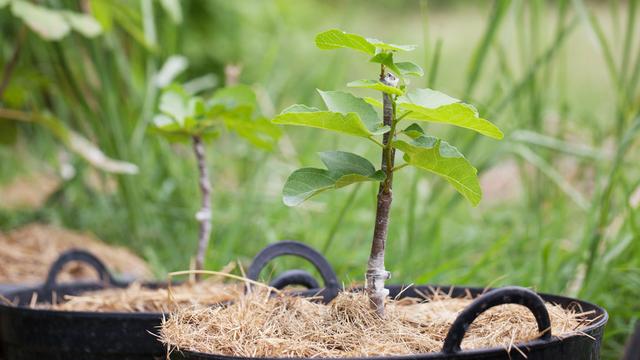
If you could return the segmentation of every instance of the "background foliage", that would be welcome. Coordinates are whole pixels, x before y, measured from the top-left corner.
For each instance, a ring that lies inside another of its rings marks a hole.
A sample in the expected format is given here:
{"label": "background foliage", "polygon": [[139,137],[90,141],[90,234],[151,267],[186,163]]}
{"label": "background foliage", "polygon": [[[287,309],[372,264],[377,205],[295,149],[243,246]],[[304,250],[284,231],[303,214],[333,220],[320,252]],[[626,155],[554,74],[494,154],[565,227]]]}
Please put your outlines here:
{"label": "background foliage", "polygon": [[[12,67],[10,80],[0,99],[1,107],[51,117],[97,144],[108,156],[137,165],[138,175],[115,175],[99,171],[61,145],[51,132],[35,124],[0,121],[0,185],[20,178],[49,176],[63,179],[43,207],[36,209],[0,209],[0,227],[7,229],[33,221],[45,221],[94,232],[108,242],[127,244],[151,261],[158,274],[187,267],[195,246],[197,196],[196,171],[188,147],[171,144],[148,133],[158,99],[157,74],[170,55],[184,55],[190,64],[176,80],[224,83],[225,65],[242,64],[241,81],[254,87],[262,113],[269,117],[295,102],[321,106],[315,89],[341,89],[345,79],[373,78],[377,65],[362,66],[346,52],[323,52],[314,46],[315,33],[337,27],[394,42],[420,45],[408,58],[425,68],[425,78],[415,86],[435,88],[474,104],[504,131],[506,140],[499,142],[432,124],[427,131],[456,144],[479,169],[485,197],[478,209],[468,205],[439,179],[408,174],[396,180],[387,262],[396,282],[489,285],[516,284],[578,297],[604,305],[612,314],[605,341],[605,357],[615,359],[640,313],[640,221],[638,214],[640,175],[637,134],[640,127],[640,38],[638,1],[455,1],[291,1],[47,0],[39,3],[47,8],[91,13],[102,27],[99,34],[70,30],[59,40],[49,41],[27,27],[6,7],[0,9],[0,62],[3,76]],[[282,239],[299,239],[325,252],[345,282],[361,281],[370,244],[376,188],[368,183],[317,196],[298,209],[289,209],[281,203],[281,185],[295,167],[320,165],[316,152],[337,148],[350,139],[300,128],[288,128],[273,153],[258,151],[230,136],[208,148],[213,178],[214,226],[207,267],[219,267],[234,259],[248,260],[263,245]],[[366,144],[348,148],[367,155]]]}

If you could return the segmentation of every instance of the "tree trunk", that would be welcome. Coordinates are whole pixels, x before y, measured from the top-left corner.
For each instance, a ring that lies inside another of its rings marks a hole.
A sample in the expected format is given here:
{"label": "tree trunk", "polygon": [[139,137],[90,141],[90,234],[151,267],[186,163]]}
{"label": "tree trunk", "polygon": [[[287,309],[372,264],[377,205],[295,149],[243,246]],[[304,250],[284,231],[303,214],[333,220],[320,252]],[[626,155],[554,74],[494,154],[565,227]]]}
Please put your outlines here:
{"label": "tree trunk", "polygon": [[[383,137],[383,143],[384,147],[382,156],[381,165],[382,171],[386,173],[386,178],[380,185],[377,197],[377,204],[375,226],[373,235],[371,251],[368,263],[368,268],[366,274],[366,290],[373,308],[380,317],[384,316],[384,303],[385,299],[388,294],[388,290],[384,288],[384,281],[390,278],[390,273],[385,269],[384,262],[389,216],[392,200],[392,193],[393,171],[395,153],[395,149],[390,144],[393,139],[395,130],[394,121],[394,110],[391,95],[383,93],[383,124],[391,127],[391,131],[387,132]],[[398,80],[392,75],[384,72],[384,67],[380,75],[380,80],[384,83],[391,86],[396,86]]]}
{"label": "tree trunk", "polygon": [[211,231],[211,220],[212,216],[211,209],[211,186],[205,158],[205,149],[201,136],[192,136],[193,146],[197,161],[199,173],[199,184],[201,195],[201,208],[196,214],[196,218],[199,223],[199,230],[198,247],[196,257],[195,270],[202,270],[204,265],[205,257],[209,242]]}

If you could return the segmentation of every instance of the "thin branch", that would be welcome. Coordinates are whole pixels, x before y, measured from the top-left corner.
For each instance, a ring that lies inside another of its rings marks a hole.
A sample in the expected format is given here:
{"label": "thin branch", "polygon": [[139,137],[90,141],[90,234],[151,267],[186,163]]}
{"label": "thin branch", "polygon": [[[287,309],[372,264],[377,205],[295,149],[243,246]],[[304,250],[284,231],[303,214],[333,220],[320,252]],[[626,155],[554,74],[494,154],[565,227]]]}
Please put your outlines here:
{"label": "thin branch", "polygon": [[403,168],[409,166],[409,164],[407,163],[405,163],[394,167],[392,170],[394,172],[395,172],[402,169]]}
{"label": "thin branch", "polygon": [[401,115],[396,119],[396,122],[399,122],[400,121],[411,113],[413,112],[410,110],[409,110],[407,111]]}
{"label": "thin branch", "polygon": [[385,145],[374,138],[372,137],[367,138],[370,140],[380,147],[383,148],[385,147]]}

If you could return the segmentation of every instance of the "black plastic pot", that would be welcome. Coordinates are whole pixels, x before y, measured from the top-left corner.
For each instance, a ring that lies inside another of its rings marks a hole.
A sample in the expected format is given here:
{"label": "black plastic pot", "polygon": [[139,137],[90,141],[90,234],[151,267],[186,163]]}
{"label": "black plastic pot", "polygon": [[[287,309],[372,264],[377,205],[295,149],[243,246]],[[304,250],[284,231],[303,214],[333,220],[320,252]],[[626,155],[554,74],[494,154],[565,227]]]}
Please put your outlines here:
{"label": "black plastic pot", "polygon": [[[117,360],[136,360],[161,359],[165,358],[165,348],[157,339],[156,333],[165,315],[158,313],[133,313],[75,312],[35,309],[29,307],[30,302],[49,303],[66,295],[78,295],[85,292],[110,287],[125,287],[129,284],[114,279],[104,265],[94,256],[82,250],[71,250],[62,255],[52,266],[46,281],[43,286],[15,291],[4,296],[18,305],[0,304],[0,346],[5,360],[68,359]],[[71,261],[82,261],[93,267],[100,276],[100,282],[76,284],[56,284],[56,277],[65,264]],[[295,277],[280,277],[278,286],[318,284],[309,273],[299,271],[293,273]],[[142,285],[151,288],[166,287],[167,283],[146,283]]]}
{"label": "black plastic pot", "polygon": [[22,289],[30,287],[30,285],[24,284],[18,284],[0,283],[0,295],[4,295]]}
{"label": "black plastic pot", "polygon": [[[3,296],[8,295],[11,297],[19,291],[21,290],[32,289],[38,287],[42,287],[43,282],[40,284],[28,283],[12,284],[4,283],[0,283],[0,295]],[[120,279],[127,279],[130,281],[136,280],[134,276],[125,274],[120,277]],[[0,340],[0,360],[1,360],[4,353],[2,342]],[[0,328],[0,339],[3,339],[1,326]],[[65,255],[64,253],[56,260],[61,262],[61,257]],[[62,270],[62,268],[57,270],[58,272]],[[49,276],[53,273],[50,271]],[[55,282],[55,279],[51,280]]]}
{"label": "black plastic pot", "polygon": [[[418,286],[389,286],[390,297],[418,297],[437,288],[456,297],[462,297],[469,293],[477,297],[458,317],[452,325],[447,335],[441,352],[406,356],[401,356],[362,358],[350,358],[346,360],[379,359],[404,360],[466,359],[499,360],[513,359],[544,360],[595,360],[600,358],[600,344],[608,316],[605,310],[591,303],[560,296],[543,294],[539,295],[527,289],[518,287],[509,287],[491,290],[485,293],[485,289],[468,287]],[[513,349],[509,352],[502,348],[492,348],[466,351],[459,348],[468,327],[481,313],[494,306],[512,303],[526,306],[534,315],[538,324],[538,330],[543,334],[539,339],[522,344],[516,344],[518,350]],[[555,337],[549,332],[550,322],[544,301],[558,304],[568,308],[576,306],[583,311],[594,311],[590,317],[593,321],[578,334],[561,338]],[[187,351],[174,351],[170,358],[174,360],[256,360],[251,358],[206,354]],[[260,358],[260,360],[274,360],[270,358]]]}

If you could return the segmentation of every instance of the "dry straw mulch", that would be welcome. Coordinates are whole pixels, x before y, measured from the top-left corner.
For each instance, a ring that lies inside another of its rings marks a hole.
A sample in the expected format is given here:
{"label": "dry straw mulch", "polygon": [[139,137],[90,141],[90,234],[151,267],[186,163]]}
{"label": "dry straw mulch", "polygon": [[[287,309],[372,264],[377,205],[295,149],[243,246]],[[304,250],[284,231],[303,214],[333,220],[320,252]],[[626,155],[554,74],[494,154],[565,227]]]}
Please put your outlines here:
{"label": "dry straw mulch", "polygon": [[[88,233],[81,233],[64,229],[49,225],[33,223],[6,233],[0,232],[0,283],[38,283],[44,281],[50,266],[62,252],[72,248],[78,248],[88,250],[100,258],[112,271],[133,276],[137,278],[145,278],[150,277],[150,271],[147,265],[142,259],[123,247],[107,245]],[[96,274],[85,265],[74,264],[69,266],[59,280],[66,281],[90,278],[95,280]]]}
{"label": "dry straw mulch", "polygon": [[143,287],[140,283],[134,283],[126,288],[112,288],[85,293],[80,296],[65,296],[64,301],[56,305],[44,304],[37,307],[57,310],[68,311],[115,312],[157,312],[166,313],[174,311],[180,307],[186,307],[198,305],[213,305],[233,300],[243,293],[244,287],[238,284],[226,284],[217,279],[213,278],[193,283],[189,282],[169,288],[152,289]]}
{"label": "dry straw mulch", "polygon": [[59,188],[61,181],[52,171],[43,171],[42,173],[29,176],[24,176],[16,178],[11,183],[0,185],[0,207],[11,210],[28,208],[29,209],[39,208],[43,206],[47,199]]}
{"label": "dry straw mulch", "polygon": [[[471,302],[470,298],[453,298],[439,293],[427,300],[415,299],[390,300],[387,304],[385,320],[380,319],[370,310],[366,296],[361,293],[342,293],[327,306],[304,298],[282,295],[271,296],[263,290],[242,297],[227,307],[182,307],[164,322],[161,332],[161,339],[173,350],[189,350],[216,354],[252,357],[311,357],[328,358],[418,354],[440,351],[447,332],[456,315]],[[526,308],[516,305],[504,305],[490,309],[473,323],[462,344],[463,349],[491,347],[504,347],[508,349],[514,345],[534,338],[538,335],[536,321]],[[551,304],[547,304],[552,322],[552,335],[561,336],[578,331],[587,321],[586,315]]]}

